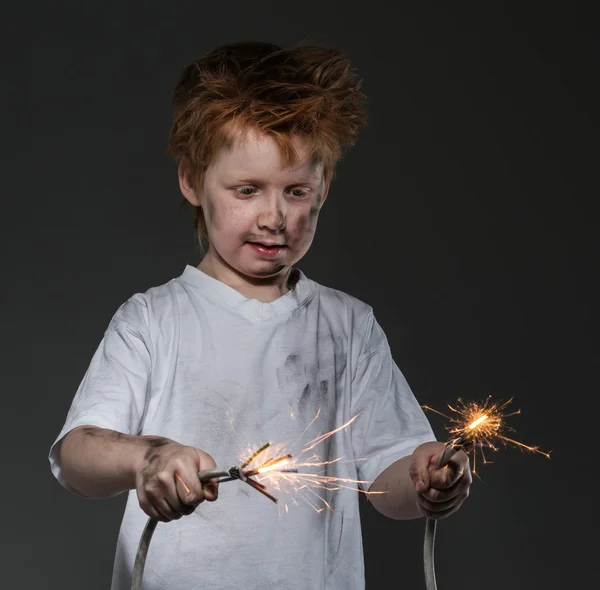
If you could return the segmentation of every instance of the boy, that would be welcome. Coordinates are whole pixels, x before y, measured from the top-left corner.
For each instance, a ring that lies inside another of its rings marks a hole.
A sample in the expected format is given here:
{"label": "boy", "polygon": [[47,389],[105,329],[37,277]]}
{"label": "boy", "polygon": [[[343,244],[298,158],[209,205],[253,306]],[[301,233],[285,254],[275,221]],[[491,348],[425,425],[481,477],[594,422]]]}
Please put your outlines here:
{"label": "boy", "polygon": [[430,426],[391,356],[387,340],[370,307],[348,295],[313,282],[294,266],[308,252],[339,156],[353,143],[365,119],[360,83],[344,56],[337,51],[301,45],[289,51],[264,43],[241,43],[220,47],[185,68],[174,93],[174,116],[169,151],[177,158],[180,190],[197,211],[197,234],[207,250],[198,267],[187,266],[180,277],[131,297],[114,315],[77,392],[66,421],[49,454],[53,472],[64,487],[85,497],[104,498],[128,491],[128,500],[119,536],[112,590],[128,590],[138,542],[148,516],[163,521],[154,534],[144,575],[144,589],[188,588],[364,589],[364,573],[357,492],[350,489],[318,490],[329,508],[313,495],[314,510],[301,503],[282,516],[264,497],[241,483],[200,485],[196,473],[211,467],[234,465],[254,444],[308,440],[359,418],[315,449],[324,460],[344,459],[324,466],[326,476],[362,481],[363,488],[386,493],[369,496],[376,509],[392,518],[444,517],[457,510],[468,493],[471,477],[466,454],[458,452],[447,469],[436,469],[435,462],[444,444],[435,442]]}

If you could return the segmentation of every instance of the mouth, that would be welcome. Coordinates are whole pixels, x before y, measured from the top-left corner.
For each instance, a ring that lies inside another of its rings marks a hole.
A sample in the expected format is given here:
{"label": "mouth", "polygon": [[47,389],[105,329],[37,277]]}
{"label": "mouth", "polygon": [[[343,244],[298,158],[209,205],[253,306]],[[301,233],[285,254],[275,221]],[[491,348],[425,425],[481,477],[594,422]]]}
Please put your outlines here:
{"label": "mouth", "polygon": [[285,244],[271,244],[259,242],[247,242],[247,246],[248,245],[257,253],[264,256],[272,258],[278,256],[286,248]]}
{"label": "mouth", "polygon": [[285,247],[285,244],[272,243],[260,242],[249,242],[250,244],[254,244],[260,246],[270,248],[278,248]]}

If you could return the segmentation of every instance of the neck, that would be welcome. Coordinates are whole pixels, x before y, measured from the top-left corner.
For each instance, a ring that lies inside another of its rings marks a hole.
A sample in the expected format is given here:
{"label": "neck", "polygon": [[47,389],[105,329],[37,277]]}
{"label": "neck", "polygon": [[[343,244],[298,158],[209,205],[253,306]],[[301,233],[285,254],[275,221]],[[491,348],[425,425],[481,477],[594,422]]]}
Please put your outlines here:
{"label": "neck", "polygon": [[246,297],[258,300],[265,303],[269,303],[284,295],[292,289],[299,278],[298,273],[291,268],[287,268],[274,276],[265,278],[257,278],[244,275],[229,265],[211,249],[204,257],[197,268],[206,274],[233,288]]}

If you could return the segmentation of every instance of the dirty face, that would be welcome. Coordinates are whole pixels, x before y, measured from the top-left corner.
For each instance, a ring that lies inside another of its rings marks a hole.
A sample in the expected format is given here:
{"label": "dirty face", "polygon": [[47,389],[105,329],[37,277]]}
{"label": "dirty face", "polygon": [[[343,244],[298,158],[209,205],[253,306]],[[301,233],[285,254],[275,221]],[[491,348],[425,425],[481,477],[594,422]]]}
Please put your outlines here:
{"label": "dirty face", "polygon": [[299,158],[290,166],[284,165],[279,148],[272,137],[249,129],[245,134],[236,135],[229,145],[223,148],[206,171],[201,195],[195,195],[204,210],[209,242],[208,256],[211,265],[222,264],[234,269],[238,274],[251,279],[274,280],[286,276],[291,267],[305,255],[313,241],[319,213],[327,195],[328,185],[324,177],[322,164],[313,162],[303,139],[295,137],[293,142]]}

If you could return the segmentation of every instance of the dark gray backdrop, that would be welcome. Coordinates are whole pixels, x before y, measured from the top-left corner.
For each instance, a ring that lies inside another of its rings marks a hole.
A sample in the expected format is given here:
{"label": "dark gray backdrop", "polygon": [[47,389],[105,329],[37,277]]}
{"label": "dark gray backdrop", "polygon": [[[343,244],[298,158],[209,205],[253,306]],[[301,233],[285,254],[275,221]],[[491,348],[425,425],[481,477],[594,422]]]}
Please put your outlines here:
{"label": "dark gray backdrop", "polygon": [[[163,155],[169,127],[169,94],[183,66],[201,53],[224,42],[254,38],[288,44],[310,37],[344,49],[364,76],[371,124],[340,167],[312,249],[299,266],[314,279],[370,302],[387,332],[396,360],[421,402],[442,409],[457,398],[513,397],[522,414],[511,421],[520,439],[554,451],[552,460],[507,449],[493,457],[460,513],[439,524],[436,554],[440,590],[580,588],[592,574],[589,520],[597,517],[592,438],[596,422],[595,334],[591,329],[597,268],[596,219],[588,207],[596,198],[598,39],[592,36],[592,18],[573,2],[552,8],[545,3],[473,3],[467,10],[452,3],[373,3],[337,9],[332,2],[35,2],[14,3],[2,16],[2,197],[3,426],[1,587],[10,588],[108,589],[123,500],[85,501],[66,493],[51,476],[46,455],[112,313],[130,296],[179,275],[186,263],[195,264],[191,210],[180,208],[174,165]],[[423,521],[392,522],[365,505],[363,513],[368,588],[422,588],[421,550]],[[444,438],[444,420],[430,416],[439,438]]]}

